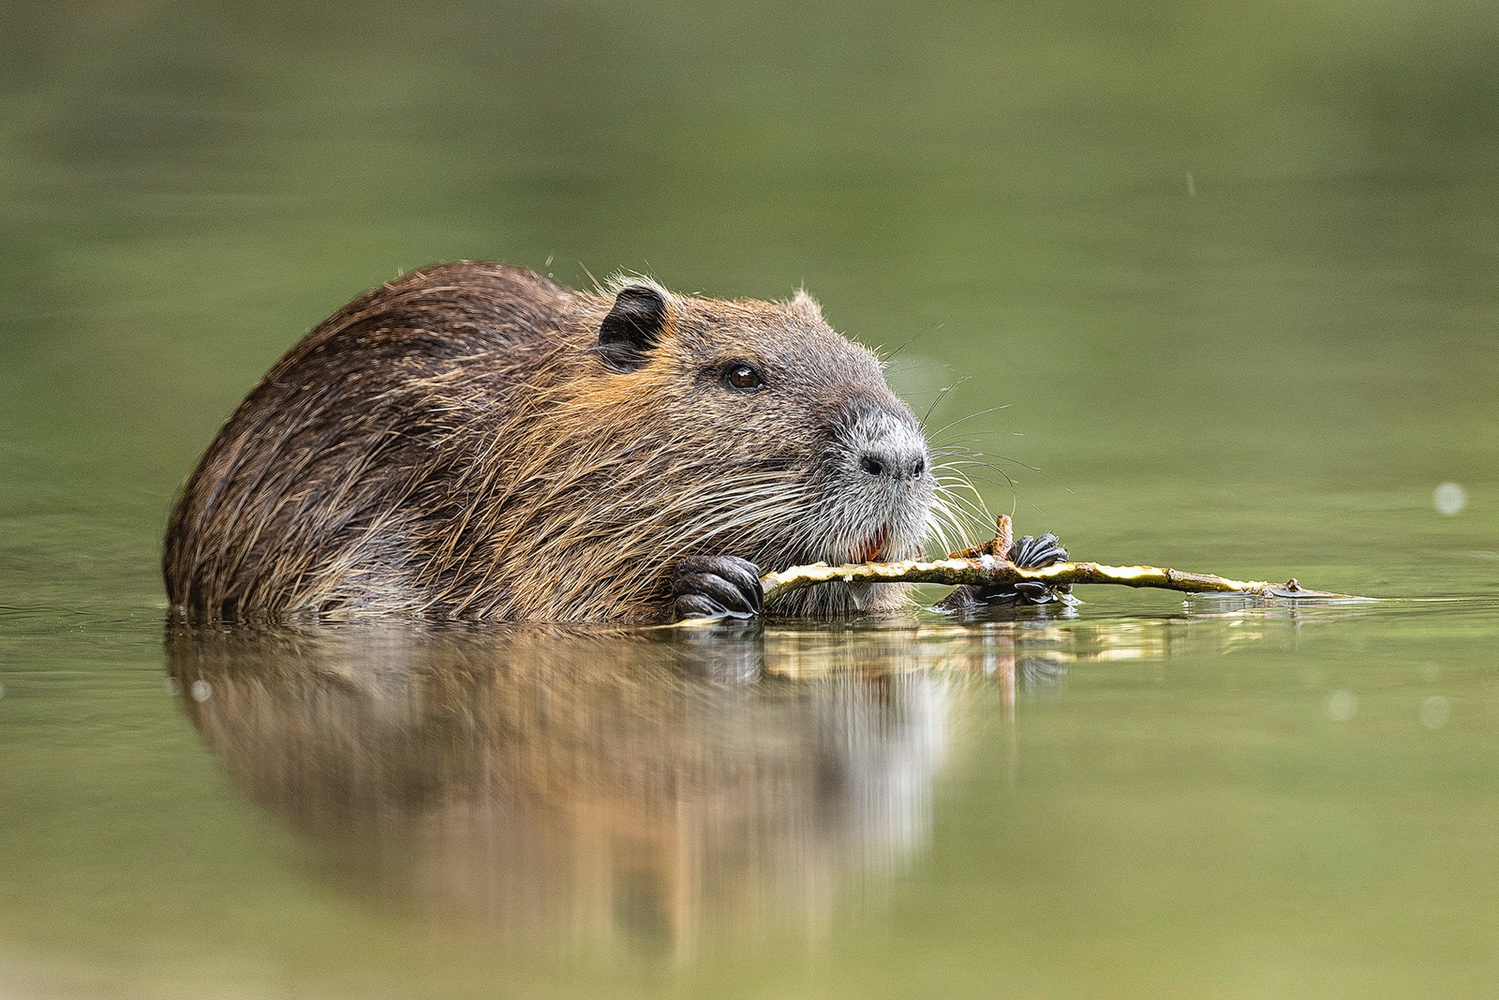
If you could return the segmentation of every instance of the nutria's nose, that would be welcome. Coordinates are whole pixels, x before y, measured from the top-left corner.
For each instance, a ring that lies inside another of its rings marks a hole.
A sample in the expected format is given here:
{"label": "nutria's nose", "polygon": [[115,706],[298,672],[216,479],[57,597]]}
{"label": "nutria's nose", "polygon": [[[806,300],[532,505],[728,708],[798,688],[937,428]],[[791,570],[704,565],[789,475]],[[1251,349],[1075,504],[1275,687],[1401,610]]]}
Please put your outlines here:
{"label": "nutria's nose", "polygon": [[886,477],[899,481],[919,478],[926,469],[926,455],[924,447],[914,452],[891,447],[877,450],[868,450],[861,456],[860,463],[861,469],[867,474],[874,477]]}
{"label": "nutria's nose", "polygon": [[927,473],[929,462],[927,443],[916,422],[903,405],[893,398],[862,400],[850,408],[849,434],[846,441],[858,468],[866,475],[878,481],[902,483],[918,480]]}

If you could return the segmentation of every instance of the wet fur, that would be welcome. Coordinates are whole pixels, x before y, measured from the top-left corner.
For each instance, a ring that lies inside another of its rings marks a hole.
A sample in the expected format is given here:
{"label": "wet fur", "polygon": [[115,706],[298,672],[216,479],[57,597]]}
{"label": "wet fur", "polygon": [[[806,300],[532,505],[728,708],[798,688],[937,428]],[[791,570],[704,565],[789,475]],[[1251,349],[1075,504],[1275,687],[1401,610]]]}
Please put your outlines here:
{"label": "wet fur", "polygon": [[[660,620],[671,603],[671,567],[686,555],[739,555],[768,570],[811,561],[848,559],[882,523],[888,559],[915,556],[928,533],[934,487],[929,470],[922,482],[853,489],[861,443],[899,424],[909,434],[916,421],[887,388],[874,354],[834,333],[805,294],[787,303],[706,300],[668,294],[666,325],[639,370],[621,371],[599,355],[599,330],[619,288],[598,294],[568,290],[526,270],[465,262],[412,273],[358,298],[303,339],[257,385],[222,429],[188,482],[169,523],[163,562],[170,602],[193,617],[226,618],[319,614],[392,613],[503,620]],[[903,586],[831,584],[795,593],[773,613],[826,615],[901,605]],[[743,359],[766,371],[767,389],[737,396],[714,380],[724,363]]]}

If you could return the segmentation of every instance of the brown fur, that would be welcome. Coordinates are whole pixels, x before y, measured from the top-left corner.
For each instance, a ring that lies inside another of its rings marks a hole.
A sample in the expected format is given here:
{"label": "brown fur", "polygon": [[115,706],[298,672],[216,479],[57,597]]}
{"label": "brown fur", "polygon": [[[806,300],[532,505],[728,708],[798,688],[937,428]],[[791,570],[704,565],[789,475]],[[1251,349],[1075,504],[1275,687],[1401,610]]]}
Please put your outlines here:
{"label": "brown fur", "polygon": [[[668,315],[658,343],[638,370],[621,372],[599,357],[599,328],[615,297],[565,289],[531,272],[500,265],[461,263],[414,272],[354,300],[293,347],[250,393],[210,446],[185,488],[169,524],[163,562],[170,602],[193,616],[215,618],[380,612],[505,620],[660,620],[670,607],[673,566],[687,555],[739,555],[768,570],[819,559],[846,560],[880,532],[887,558],[914,556],[926,535],[932,487],[888,501],[847,489],[849,414],[860,408],[915,427],[908,409],[887,390],[875,356],[831,330],[805,294],[788,303],[704,300],[665,293]],[[901,599],[899,586],[833,584],[802,592],[778,612],[822,614],[891,607]],[[725,363],[743,359],[767,372],[767,389],[737,396],[715,379]]]}

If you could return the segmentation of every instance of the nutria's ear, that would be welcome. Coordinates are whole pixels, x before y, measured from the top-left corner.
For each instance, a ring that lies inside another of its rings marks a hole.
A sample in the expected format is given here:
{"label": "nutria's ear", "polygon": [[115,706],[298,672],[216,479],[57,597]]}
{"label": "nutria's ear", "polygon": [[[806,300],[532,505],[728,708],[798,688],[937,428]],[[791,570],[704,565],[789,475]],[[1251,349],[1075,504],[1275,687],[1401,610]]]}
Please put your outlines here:
{"label": "nutria's ear", "polygon": [[667,318],[666,299],[659,289],[646,285],[627,285],[617,292],[613,307],[601,323],[597,352],[610,364],[620,371],[635,371],[645,364],[647,353],[656,345]]}
{"label": "nutria's ear", "polygon": [[811,320],[822,321],[821,308],[814,298],[804,288],[800,288],[796,293],[791,303],[792,310]]}

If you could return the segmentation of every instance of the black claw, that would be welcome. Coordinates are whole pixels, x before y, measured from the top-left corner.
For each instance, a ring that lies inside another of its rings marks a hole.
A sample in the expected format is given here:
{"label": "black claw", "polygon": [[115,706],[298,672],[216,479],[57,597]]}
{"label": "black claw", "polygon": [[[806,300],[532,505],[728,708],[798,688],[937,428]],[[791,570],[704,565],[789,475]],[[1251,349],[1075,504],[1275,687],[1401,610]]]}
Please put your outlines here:
{"label": "black claw", "polygon": [[[1020,581],[1013,584],[976,588],[971,597],[991,606],[1046,604],[1055,601],[1073,603],[1070,585],[1053,586],[1037,581]],[[1012,544],[1008,554],[1009,561],[1024,569],[1042,568],[1067,559],[1068,553],[1054,534],[1048,533],[1038,537],[1023,536]]]}
{"label": "black claw", "polygon": [[1022,568],[1031,569],[1041,568],[1067,559],[1068,553],[1054,534],[1048,533],[1038,537],[1024,536],[1013,543],[1008,555],[1009,561]]}
{"label": "black claw", "polygon": [[758,613],[763,607],[763,589],[761,584],[759,568],[753,562],[739,557],[725,556],[721,557],[701,557],[694,561],[690,572],[712,574],[732,584],[743,594],[751,599],[754,610]]}
{"label": "black claw", "polygon": [[1054,600],[1056,596],[1050,586],[1042,582],[1036,581],[1017,581],[1012,587],[1021,603],[1044,604]]}
{"label": "black claw", "polygon": [[691,557],[683,560],[677,567],[674,580],[675,598],[673,608],[677,618],[732,616],[747,617],[758,615],[763,611],[764,597],[758,570],[754,563],[738,557],[722,556],[718,557]]}
{"label": "black claw", "polygon": [[721,615],[726,612],[711,600],[701,595],[679,595],[674,599],[673,610],[675,620],[680,621],[693,618],[709,618]]}
{"label": "black claw", "polygon": [[678,574],[676,588],[679,596],[701,596],[730,612],[754,613],[752,598],[732,582],[721,577],[705,573]]}

